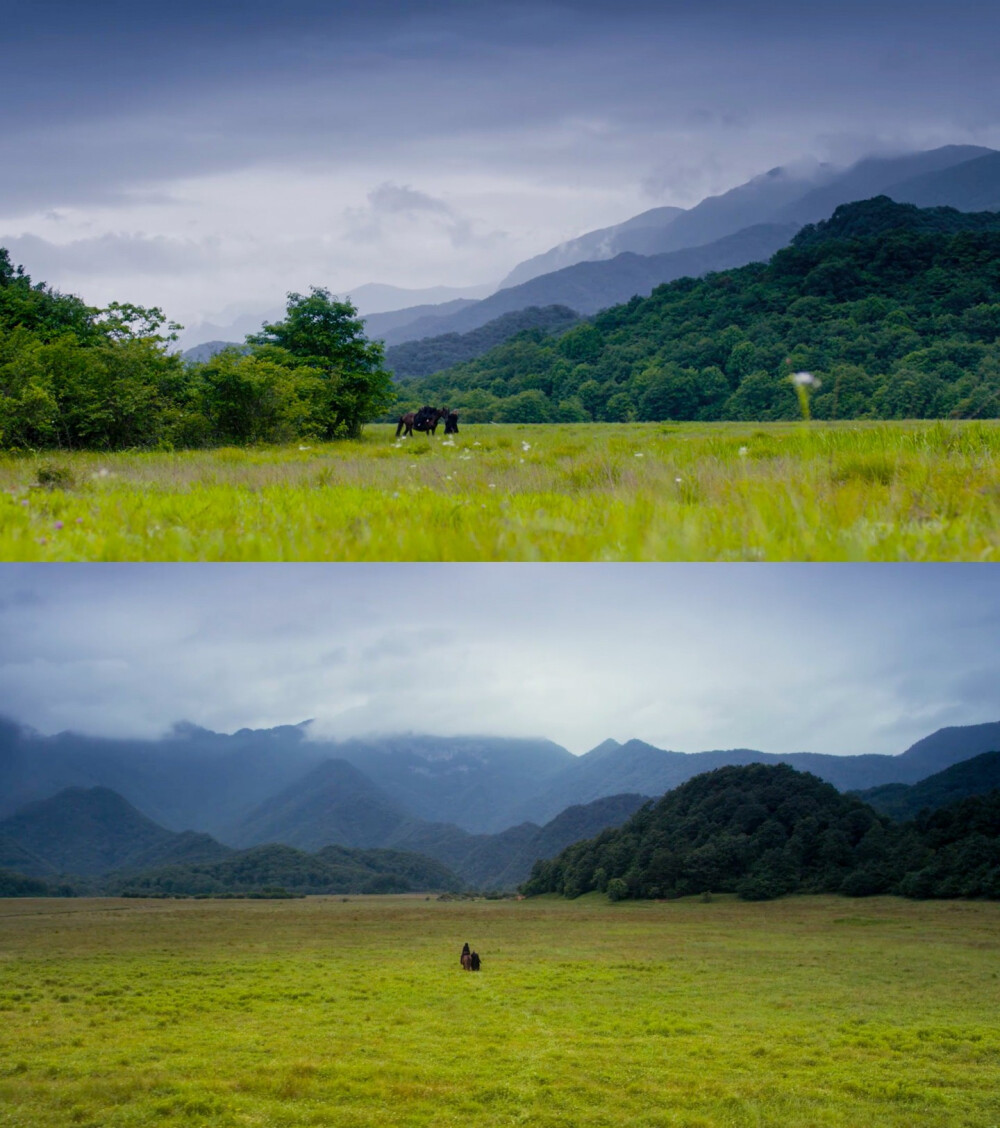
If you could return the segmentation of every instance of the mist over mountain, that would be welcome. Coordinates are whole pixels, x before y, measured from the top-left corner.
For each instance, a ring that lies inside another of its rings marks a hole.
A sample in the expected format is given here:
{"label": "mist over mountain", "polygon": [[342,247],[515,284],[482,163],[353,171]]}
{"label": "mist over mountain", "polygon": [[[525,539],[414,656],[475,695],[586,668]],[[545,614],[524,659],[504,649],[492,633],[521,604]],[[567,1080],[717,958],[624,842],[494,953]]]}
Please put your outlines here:
{"label": "mist over mountain", "polygon": [[[995,749],[1000,748],[1000,722],[938,730],[899,755],[836,756],[805,753],[776,755],[745,749],[685,753],[661,749],[641,741],[605,741],[580,758],[549,741],[479,737],[397,736],[335,743],[306,741],[304,725],[222,735],[181,724],[161,741],[101,741],[96,738],[41,737],[6,720],[0,728],[0,763],[4,802],[32,787],[54,789],[0,820],[0,868],[43,879],[59,874],[103,875],[113,871],[160,874],[148,888],[164,888],[166,870],[184,870],[185,890],[212,865],[211,890],[226,885],[216,863],[229,860],[234,848],[252,852],[276,844],[310,856],[322,850],[389,850],[432,859],[475,888],[510,888],[526,878],[537,858],[551,858],[573,843],[624,823],[648,798],[671,792],[696,776],[723,767],[782,764],[809,772],[844,792],[893,784],[886,801],[901,802],[899,787],[958,766],[924,787],[947,798],[980,793],[995,773]],[[138,801],[124,797],[106,782],[112,775],[148,797],[190,817],[185,832],[167,829]],[[58,786],[59,777],[105,779],[89,786]],[[209,821],[225,826],[220,842],[204,831]],[[312,862],[281,860],[300,875]],[[981,772],[974,759],[985,749],[993,755]],[[267,868],[253,863],[254,882],[263,881]],[[264,796],[247,808],[250,794]],[[318,882],[332,881],[326,869]]]}
{"label": "mist over mountain", "polygon": [[[950,206],[965,210],[990,210],[1000,205],[1000,154],[980,146],[954,145],[898,156],[865,158],[842,170],[823,165],[809,171],[778,167],[685,210],[658,207],[615,226],[587,233],[516,266],[488,299],[459,308],[439,306],[401,312],[394,323],[369,321],[369,332],[392,345],[449,332],[466,332],[503,313],[530,305],[564,304],[586,315],[646,293],[662,282],[766,260],[789,241],[800,226],[827,218],[840,205],[885,194],[900,202]],[[625,253],[654,260],[648,263],[619,259]],[[590,271],[573,270],[586,264]]]}
{"label": "mist over mountain", "polygon": [[192,725],[180,724],[161,740],[122,740],[65,733],[44,737],[0,717],[0,818],[30,802],[49,797],[66,787],[110,787],[163,826],[179,831],[192,828],[217,835],[327,756],[322,746],[306,740],[303,726],[281,726],[268,730],[242,730],[231,735],[219,734]]}
{"label": "mist over mountain", "polygon": [[446,316],[426,316],[384,334],[385,344],[398,346],[403,342],[449,333],[467,333],[500,316],[536,306],[563,305],[582,314],[590,314],[627,301],[635,295],[647,296],[658,285],[684,277],[698,277],[709,272],[742,266],[752,262],[765,261],[792,239],[798,227],[787,225],[756,225],[706,244],[662,254],[646,255],[624,252],[609,260],[583,262],[499,291],[483,301],[468,305]]}
{"label": "mist over mountain", "polygon": [[516,286],[533,278],[560,270],[580,262],[608,259],[626,251],[643,253],[653,234],[670,225],[685,209],[667,206],[650,209],[619,224],[587,233],[518,264],[503,280],[498,289]]}
{"label": "mist over mountain", "polygon": [[572,806],[619,794],[658,795],[709,768],[753,762],[786,763],[808,770],[843,790],[915,782],[960,761],[1000,747],[1000,722],[942,729],[920,740],[900,755],[771,754],[746,748],[688,753],[661,749],[642,741],[606,741],[579,757],[551,741],[480,736],[448,737],[408,734],[333,742],[307,739],[307,724],[221,734],[190,725],[178,725],[161,740],[118,740],[65,733],[44,737],[9,720],[0,720],[0,818],[67,788],[112,788],[147,816],[172,831],[192,830],[209,833],[225,842],[258,842],[284,828],[285,808],[312,801],[326,784],[346,797],[341,808],[328,811],[347,827],[352,803],[383,823],[381,833],[397,833],[406,818],[453,825],[470,834],[498,833],[525,822],[543,825]]}

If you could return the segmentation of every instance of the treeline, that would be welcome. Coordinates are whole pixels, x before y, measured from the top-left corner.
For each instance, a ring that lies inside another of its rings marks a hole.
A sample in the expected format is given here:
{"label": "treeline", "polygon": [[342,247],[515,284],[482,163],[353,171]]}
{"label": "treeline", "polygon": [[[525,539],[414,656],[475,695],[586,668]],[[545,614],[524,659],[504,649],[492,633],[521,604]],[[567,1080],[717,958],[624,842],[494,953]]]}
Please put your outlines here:
{"label": "treeline", "polygon": [[414,853],[382,849],[367,850],[330,846],[311,854],[285,845],[273,844],[233,853],[221,859],[160,866],[146,870],[126,869],[99,875],[84,876],[69,874],[45,881],[6,870],[0,870],[0,897],[43,896],[182,896],[269,895],[278,890],[294,895],[323,894],[374,894],[461,890],[464,884],[450,869],[434,860]]}
{"label": "treeline", "polygon": [[832,785],[785,765],[753,765],[721,768],[694,778],[640,810],[620,828],[569,847],[553,860],[537,862],[522,890],[527,895],[555,892],[570,897],[602,890],[611,898],[670,898],[709,892],[730,892],[748,900],[763,900],[793,893],[840,893],[857,896],[892,893],[910,897],[1000,898],[1000,791],[965,799],[902,824],[892,822],[855,797],[839,793]]}
{"label": "treeline", "polygon": [[469,421],[781,420],[799,418],[801,408],[790,375],[808,371],[821,381],[811,397],[813,418],[997,418],[1000,406],[1000,213],[966,213],[949,208],[921,209],[880,197],[839,207],[830,220],[805,228],[768,262],[658,286],[648,299],[633,298],[554,338],[537,331],[523,333],[475,360],[422,379],[401,380],[400,395],[406,400],[447,403]]}
{"label": "treeline", "polygon": [[31,279],[21,267],[13,267],[8,252],[0,247],[0,448],[120,449],[150,447],[179,448],[311,438],[358,437],[364,424],[382,414],[395,398],[390,374],[384,369],[382,345],[367,341],[352,304],[333,300],[328,292],[314,287],[309,295],[289,294],[286,319],[249,338],[249,349],[225,351],[203,364],[188,365],[167,350],[178,326],[167,323],[160,309],[116,303],[100,311]]}

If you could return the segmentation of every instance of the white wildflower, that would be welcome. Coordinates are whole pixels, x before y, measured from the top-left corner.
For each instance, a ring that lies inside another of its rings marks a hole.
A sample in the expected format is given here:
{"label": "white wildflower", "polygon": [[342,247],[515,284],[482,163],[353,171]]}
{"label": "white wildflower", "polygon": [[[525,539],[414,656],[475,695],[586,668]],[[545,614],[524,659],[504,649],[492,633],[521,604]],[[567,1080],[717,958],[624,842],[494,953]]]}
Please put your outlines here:
{"label": "white wildflower", "polygon": [[809,372],[801,371],[792,374],[791,381],[798,387],[818,388],[821,383],[818,377]]}
{"label": "white wildflower", "polygon": [[522,449],[525,453],[531,449],[531,444],[527,443],[529,442],[522,441]]}
{"label": "white wildflower", "polygon": [[741,446],[738,450],[738,455],[741,457],[746,457],[748,454],[748,448],[745,446]]}

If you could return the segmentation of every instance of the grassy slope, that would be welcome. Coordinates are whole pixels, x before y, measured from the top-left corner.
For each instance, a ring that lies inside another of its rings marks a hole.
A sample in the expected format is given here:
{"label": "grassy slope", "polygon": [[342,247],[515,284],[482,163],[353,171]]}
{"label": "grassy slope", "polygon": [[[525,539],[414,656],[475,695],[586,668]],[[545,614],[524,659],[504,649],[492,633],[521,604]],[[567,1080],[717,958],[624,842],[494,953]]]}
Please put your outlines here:
{"label": "grassy slope", "polygon": [[[753,560],[992,560],[1000,558],[1000,425],[939,422],[865,424],[651,424],[465,427],[452,444],[420,436],[397,445],[390,427],[372,427],[361,442],[322,446],[110,455],[0,456],[0,560]],[[76,484],[69,490],[32,488],[42,463],[68,468]]]}
{"label": "grassy slope", "polygon": [[[440,903],[419,898],[317,899],[304,902],[0,902],[0,945],[5,967],[0,994],[0,1125],[207,1126],[393,1125],[684,1126],[764,1126],[768,1128],[994,1125],[1000,1116],[997,952],[999,905],[802,898],[755,906],[724,900],[620,905],[590,896],[577,901]],[[481,950],[484,972],[468,976],[457,967],[463,940]]]}

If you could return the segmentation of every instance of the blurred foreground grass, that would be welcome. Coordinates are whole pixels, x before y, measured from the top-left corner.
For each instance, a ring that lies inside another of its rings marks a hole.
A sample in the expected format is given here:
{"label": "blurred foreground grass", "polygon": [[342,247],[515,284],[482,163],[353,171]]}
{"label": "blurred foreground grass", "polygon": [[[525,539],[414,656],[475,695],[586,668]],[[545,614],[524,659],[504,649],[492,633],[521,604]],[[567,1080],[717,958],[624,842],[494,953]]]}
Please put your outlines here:
{"label": "blurred foreground grass", "polygon": [[0,560],[129,560],[995,560],[1000,558],[1000,426],[986,422],[917,423],[467,426],[458,437],[396,441],[391,427],[372,427],[358,443],[166,453],[1,455],[0,460]]}

